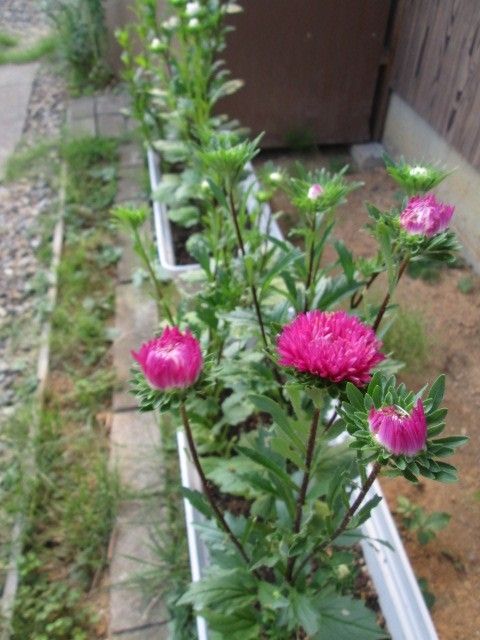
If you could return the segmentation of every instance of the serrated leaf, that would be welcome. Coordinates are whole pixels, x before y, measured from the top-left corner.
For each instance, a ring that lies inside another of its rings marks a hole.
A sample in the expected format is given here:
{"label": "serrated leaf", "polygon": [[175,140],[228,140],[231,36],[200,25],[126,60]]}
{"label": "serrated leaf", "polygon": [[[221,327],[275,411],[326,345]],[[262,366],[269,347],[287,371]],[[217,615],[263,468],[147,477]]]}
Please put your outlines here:
{"label": "serrated leaf", "polygon": [[196,510],[208,518],[213,518],[213,512],[211,508],[204,495],[198,491],[191,490],[185,487],[181,487],[181,491],[183,496],[189,501]]}

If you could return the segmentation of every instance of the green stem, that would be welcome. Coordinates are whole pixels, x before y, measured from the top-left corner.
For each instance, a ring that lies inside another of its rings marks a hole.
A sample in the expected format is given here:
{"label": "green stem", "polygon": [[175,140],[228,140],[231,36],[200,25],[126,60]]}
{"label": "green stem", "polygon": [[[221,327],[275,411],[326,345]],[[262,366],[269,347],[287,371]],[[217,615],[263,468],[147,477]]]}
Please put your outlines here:
{"label": "green stem", "polygon": [[[387,293],[377,314],[377,316],[372,326],[374,332],[377,332],[382,319],[384,315],[391,298],[390,292]],[[403,260],[400,266],[399,272],[396,284],[398,284],[409,262],[409,256]]]}
{"label": "green stem", "polygon": [[380,463],[376,462],[366,480],[362,485],[361,489],[357,497],[346,513],[340,524],[331,535],[319,544],[315,546],[311,553],[304,559],[298,568],[295,577],[296,578],[305,566],[314,555],[322,551],[332,543],[337,537],[343,533],[362,503],[368,491],[377,477],[381,467]]}
{"label": "green stem", "polygon": [[155,273],[153,266],[146,250],[144,246],[140,235],[137,229],[134,227],[135,244],[137,248],[137,252],[144,264],[150,276],[153,283],[156,295],[156,299],[159,315],[161,315],[162,310],[170,324],[175,324],[173,316],[168,305],[165,301],[162,286]]}
{"label": "green stem", "polygon": [[[310,478],[312,463],[314,454],[316,437],[317,434],[320,412],[318,408],[314,413],[311,424],[306,455],[305,469],[301,486],[299,492],[296,505],[296,511],[293,532],[295,535],[300,532],[303,509],[305,503],[306,495]],[[295,556],[290,556],[288,560],[285,578],[290,584],[292,581],[292,575],[296,559]]]}
{"label": "green stem", "polygon": [[243,546],[229,526],[216,502],[213,492],[205,474],[198,455],[193,436],[184,401],[182,400],[180,404],[180,411],[185,432],[192,460],[200,478],[204,492],[220,526],[229,537],[231,541],[237,549],[239,553],[249,566],[251,561],[245,551]]}
{"label": "green stem", "polygon": [[[245,246],[239,224],[237,211],[234,200],[233,189],[228,189],[229,206],[233,221],[239,247],[242,257],[245,258],[246,256]],[[256,288],[253,282],[248,278],[252,296],[253,302],[265,349],[268,351],[268,342],[267,338],[259,301]]]}

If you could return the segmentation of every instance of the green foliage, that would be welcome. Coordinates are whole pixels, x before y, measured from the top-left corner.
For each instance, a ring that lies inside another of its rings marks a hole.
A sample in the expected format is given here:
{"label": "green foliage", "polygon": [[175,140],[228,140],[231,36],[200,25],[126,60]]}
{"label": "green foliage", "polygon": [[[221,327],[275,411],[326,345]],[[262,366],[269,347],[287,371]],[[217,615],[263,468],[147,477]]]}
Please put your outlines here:
{"label": "green foliage", "polygon": [[18,42],[18,38],[9,33],[2,31],[0,31],[0,49],[3,48],[8,48],[16,46]]}
{"label": "green foliage", "polygon": [[[109,202],[115,191],[116,144],[101,139],[85,140],[66,143],[61,151],[68,164],[67,213],[63,254],[58,271],[58,301],[52,316],[50,367],[51,375],[47,385],[45,406],[35,421],[36,428],[23,427],[16,429],[14,458],[11,468],[8,503],[12,513],[20,513],[25,524],[23,546],[26,553],[21,561],[21,580],[12,620],[13,639],[57,640],[86,639],[92,637],[97,620],[88,606],[86,597],[96,577],[106,565],[108,544],[115,518],[120,492],[118,477],[109,469],[107,439],[103,417],[110,408],[114,379],[106,356],[110,341],[108,326],[112,316],[116,261],[118,257],[111,228],[108,208],[100,208],[100,201]],[[94,198],[88,192],[92,188],[104,193]]]}
{"label": "green foliage", "polygon": [[426,386],[417,395],[407,389],[403,383],[397,386],[394,376],[387,378],[378,373],[374,376],[365,391],[361,391],[349,382],[346,386],[346,394],[349,402],[343,402],[341,412],[348,431],[354,438],[352,446],[361,451],[365,460],[376,460],[389,467],[387,474],[393,476],[402,475],[411,482],[417,482],[419,475],[435,480],[448,483],[458,481],[457,472],[454,466],[442,461],[441,458],[452,456],[457,448],[466,444],[469,438],[462,436],[453,436],[437,438],[444,430],[447,410],[440,408],[445,389],[445,378],[443,374],[431,385],[429,394],[424,398],[423,403],[428,429],[426,447],[414,456],[391,455],[379,444],[372,434],[368,420],[368,414],[371,407],[396,406],[410,413],[417,401],[425,394]]}
{"label": "green foliage", "polygon": [[8,158],[5,170],[5,182],[12,182],[33,171],[38,170],[40,163],[44,163],[47,159],[56,165],[58,162],[57,156],[58,146],[58,141],[54,140],[47,140],[30,147],[20,148],[17,150]]}
{"label": "green foliage", "polygon": [[404,189],[407,194],[412,195],[429,191],[442,182],[451,172],[428,163],[414,164],[408,163],[402,158],[397,164],[389,157],[386,154],[384,157],[387,173]]}
{"label": "green foliage", "polygon": [[0,49],[0,64],[23,64],[35,61],[45,57],[50,56],[57,50],[58,44],[58,38],[54,35],[48,35],[43,37],[33,44],[25,48],[17,47],[13,47],[6,50]]}
{"label": "green foliage", "polygon": [[470,294],[474,291],[475,287],[475,283],[473,279],[469,276],[464,276],[458,280],[457,286],[460,292],[466,295]]}
{"label": "green foliage", "polygon": [[89,86],[96,88],[104,86],[110,79],[111,74],[105,62],[105,53],[106,31],[104,20],[104,10],[102,0],[47,0],[46,8],[49,16],[54,22],[56,28],[59,49],[67,67],[72,85],[77,91],[83,91]]}
{"label": "green foliage", "polygon": [[450,521],[451,515],[444,512],[433,512],[429,513],[420,506],[413,503],[407,498],[403,496],[397,496],[397,512],[401,517],[402,525],[411,532],[416,534],[417,539],[420,544],[424,545],[436,538],[438,533],[446,527]]}
{"label": "green foliage", "polygon": [[429,347],[429,343],[426,330],[425,322],[422,316],[417,312],[409,310],[399,309],[395,314],[392,322],[383,338],[383,345],[384,351],[394,353],[396,358],[404,363],[408,371],[421,371],[425,366],[428,359]]}

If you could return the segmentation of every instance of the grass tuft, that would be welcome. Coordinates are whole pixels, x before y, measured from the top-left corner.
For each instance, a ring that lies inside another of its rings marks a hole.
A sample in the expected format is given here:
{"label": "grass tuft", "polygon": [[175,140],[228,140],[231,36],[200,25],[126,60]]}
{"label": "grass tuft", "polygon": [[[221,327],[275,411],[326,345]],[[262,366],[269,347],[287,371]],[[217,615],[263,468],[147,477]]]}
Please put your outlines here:
{"label": "grass tuft", "polygon": [[429,346],[424,319],[418,312],[412,311],[408,311],[399,309],[391,326],[383,339],[385,352],[392,352],[395,359],[399,360],[405,363],[405,369],[409,372],[416,372],[422,369],[427,363]]}
{"label": "grass tuft", "polygon": [[32,45],[25,48],[8,48],[8,50],[0,50],[0,64],[23,64],[35,61],[51,55],[57,50],[58,42],[57,36],[51,35],[47,35],[42,38]]}

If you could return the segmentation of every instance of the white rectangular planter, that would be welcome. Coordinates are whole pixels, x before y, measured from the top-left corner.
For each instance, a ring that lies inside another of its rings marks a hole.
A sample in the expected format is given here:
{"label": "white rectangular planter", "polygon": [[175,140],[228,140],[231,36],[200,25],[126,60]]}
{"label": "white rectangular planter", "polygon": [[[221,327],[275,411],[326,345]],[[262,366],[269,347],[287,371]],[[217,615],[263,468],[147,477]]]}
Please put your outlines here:
{"label": "white rectangular planter", "polygon": [[[153,214],[158,256],[160,264],[165,273],[172,277],[187,272],[198,269],[199,265],[195,263],[180,265],[176,264],[171,225],[168,215],[167,207],[153,198]],[[259,219],[259,227],[262,232],[278,239],[283,239],[282,232],[273,217],[269,205],[265,203],[262,207]],[[147,155],[151,192],[155,192],[161,180],[161,174],[159,156],[155,151],[149,148]],[[249,196],[247,200],[247,209],[251,212],[257,204],[253,192],[259,189],[259,184],[250,162],[246,167],[248,175],[242,185],[245,190],[249,190]]]}
{"label": "white rectangular planter", "polygon": [[[361,542],[362,550],[368,570],[374,584],[382,613],[392,640],[439,640],[434,626],[397,529],[378,482],[376,480],[366,496],[366,501],[376,494],[383,498],[379,505],[373,510],[371,518],[361,527],[362,533],[370,538],[390,542],[393,550],[380,543],[365,540]],[[196,526],[204,521],[204,516],[194,509],[188,500],[184,498],[184,502],[192,581],[199,581],[208,562],[208,553]],[[190,459],[186,440],[183,430],[178,430],[177,438],[182,484],[187,489],[202,491],[201,481]],[[205,619],[197,617],[197,627],[199,640],[208,640],[208,631]]]}

